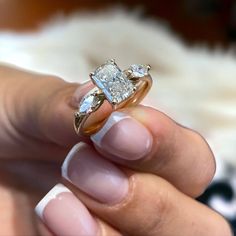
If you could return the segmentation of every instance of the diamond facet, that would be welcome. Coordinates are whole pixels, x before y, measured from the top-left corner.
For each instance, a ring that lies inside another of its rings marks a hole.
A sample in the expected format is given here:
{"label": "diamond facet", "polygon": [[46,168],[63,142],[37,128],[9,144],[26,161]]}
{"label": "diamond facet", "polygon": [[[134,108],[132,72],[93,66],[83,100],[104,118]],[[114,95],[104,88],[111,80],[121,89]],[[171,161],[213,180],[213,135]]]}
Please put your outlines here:
{"label": "diamond facet", "polygon": [[128,71],[130,75],[128,75],[132,78],[138,78],[143,77],[149,74],[148,72],[150,68],[151,67],[147,65],[137,64],[133,64],[135,65],[131,65],[127,71]]}
{"label": "diamond facet", "polygon": [[95,88],[88,93],[84,96],[80,103],[79,110],[80,113],[87,114],[93,111],[100,106],[101,102],[102,102],[98,95],[97,94],[98,90],[99,89]]}
{"label": "diamond facet", "polygon": [[127,77],[125,73],[121,71],[119,67],[113,62],[115,61],[108,61],[108,62],[97,68],[91,77],[92,79],[98,87],[102,90],[109,102],[114,103],[112,104],[117,104],[123,101],[132,95],[134,91],[135,87],[135,86]]}

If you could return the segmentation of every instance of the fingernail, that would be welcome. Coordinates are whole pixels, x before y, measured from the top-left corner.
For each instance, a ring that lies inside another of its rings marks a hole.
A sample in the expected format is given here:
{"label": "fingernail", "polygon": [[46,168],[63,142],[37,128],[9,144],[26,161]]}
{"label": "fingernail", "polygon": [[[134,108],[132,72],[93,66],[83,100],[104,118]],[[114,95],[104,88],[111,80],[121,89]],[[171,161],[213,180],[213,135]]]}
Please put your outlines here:
{"label": "fingernail", "polygon": [[152,145],[152,136],[148,130],[139,122],[133,118],[121,112],[113,112],[108,119],[104,126],[95,134],[91,136],[92,141],[99,147],[105,151],[120,158],[130,160],[135,160],[140,159],[146,156],[150,152]]}
{"label": "fingernail", "polygon": [[128,180],[125,174],[115,166],[115,165],[101,157],[99,155],[94,149],[94,148],[84,143],[79,143],[72,148],[65,160],[62,166],[62,176],[72,183],[74,185],[95,199],[103,203],[114,204],[119,202],[127,195],[129,186]]}
{"label": "fingernail", "polygon": [[88,93],[88,91],[90,91],[93,87],[94,89],[94,86],[92,82],[90,81],[92,80],[87,80],[77,88],[74,93],[70,102],[70,106],[75,109],[77,109],[80,103],[80,102],[84,95]]}
{"label": "fingernail", "polygon": [[52,188],[49,192],[38,204],[35,209],[36,213],[51,231],[56,235],[80,235],[93,236],[97,235],[98,231],[98,226],[96,222],[91,215],[85,206],[77,199],[73,193],[62,184],[59,184]]}

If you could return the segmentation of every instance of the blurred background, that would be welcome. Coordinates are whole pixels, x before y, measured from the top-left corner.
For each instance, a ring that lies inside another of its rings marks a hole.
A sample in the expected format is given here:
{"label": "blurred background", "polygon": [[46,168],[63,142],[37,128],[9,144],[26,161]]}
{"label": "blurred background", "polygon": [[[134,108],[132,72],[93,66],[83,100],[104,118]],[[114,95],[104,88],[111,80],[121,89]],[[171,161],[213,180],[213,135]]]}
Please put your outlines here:
{"label": "blurred background", "polygon": [[[236,139],[236,59],[234,46],[236,39],[236,1],[230,0],[130,0],[123,1],[94,0],[0,0],[0,61],[16,64],[23,67],[48,73],[54,73],[68,80],[86,77],[90,69],[111,55],[117,58],[125,64],[142,62],[153,64],[153,77],[159,79],[158,84],[153,86],[151,98],[154,105],[163,110],[182,123],[201,132],[206,138],[215,152],[218,166],[216,177],[211,185],[199,199],[201,201],[223,214],[230,222],[236,231],[236,151],[235,147]],[[63,20],[51,26],[41,34],[42,26],[46,25],[54,16],[69,16],[65,24],[61,24]],[[108,13],[101,17],[101,12],[120,6],[126,10],[121,14],[116,14],[115,21]],[[131,27],[133,34],[137,36],[131,39],[127,37]],[[119,33],[119,38],[110,31],[115,28]],[[138,11],[138,17],[132,17],[134,11]],[[76,17],[70,18],[76,11]],[[138,35],[143,31],[142,38]],[[82,15],[87,12],[92,15]],[[158,26],[152,23],[158,21]],[[97,28],[101,29],[98,35]],[[94,38],[98,41],[94,44]]]}
{"label": "blurred background", "polygon": [[39,1],[23,0],[0,0],[0,29],[14,30],[21,31],[35,30],[43,23],[53,15],[57,13],[63,13],[67,15],[75,11],[97,10],[116,5],[124,5],[131,9],[136,8],[141,8],[143,13],[143,17],[151,17],[160,19],[167,23],[171,28],[182,36],[189,42],[206,42],[212,45],[219,43],[226,46],[230,43],[236,41],[236,2],[233,0],[158,0],[155,1],[149,0],[144,1],[140,0],[112,0],[114,1],[106,0],[54,0],[50,1],[44,0]]}

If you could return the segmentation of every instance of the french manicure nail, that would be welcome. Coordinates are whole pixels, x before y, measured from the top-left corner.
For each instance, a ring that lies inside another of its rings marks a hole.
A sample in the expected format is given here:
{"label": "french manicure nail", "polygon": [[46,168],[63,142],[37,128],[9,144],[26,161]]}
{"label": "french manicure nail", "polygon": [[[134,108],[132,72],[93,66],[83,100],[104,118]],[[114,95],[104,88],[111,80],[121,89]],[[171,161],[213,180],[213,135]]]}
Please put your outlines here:
{"label": "french manicure nail", "polygon": [[61,184],[57,184],[54,188],[52,188],[49,192],[38,204],[35,209],[36,213],[47,226],[55,235],[62,236],[66,235],[69,236],[79,235],[84,236],[93,236],[97,235],[98,231],[98,226],[96,222],[91,215],[87,209],[74,195],[71,191]]}
{"label": "french manicure nail", "polygon": [[99,147],[105,151],[120,158],[130,160],[135,160],[140,159],[147,155],[150,151],[152,146],[152,136],[145,126],[133,118],[121,112],[116,112],[112,113],[108,119],[103,127],[95,134],[91,136],[92,141]]}
{"label": "french manicure nail", "polygon": [[62,176],[83,191],[95,199],[103,203],[112,204],[118,203],[125,197],[128,192],[129,185],[127,176],[113,164],[101,157],[99,155],[94,149],[94,148],[84,143],[79,143],[72,148],[65,160],[62,166]]}

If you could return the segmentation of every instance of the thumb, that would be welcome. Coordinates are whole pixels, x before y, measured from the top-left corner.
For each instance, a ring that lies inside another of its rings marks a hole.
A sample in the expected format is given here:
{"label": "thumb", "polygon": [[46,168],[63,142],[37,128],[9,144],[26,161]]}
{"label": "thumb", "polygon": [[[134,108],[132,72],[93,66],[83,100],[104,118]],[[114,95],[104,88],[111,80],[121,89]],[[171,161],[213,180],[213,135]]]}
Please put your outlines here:
{"label": "thumb", "polygon": [[18,150],[22,152],[24,145],[28,151],[33,146],[35,146],[36,153],[39,148],[39,150],[48,149],[48,146],[55,148],[55,146],[63,148],[69,148],[81,139],[76,134],[73,127],[74,112],[82,96],[93,86],[90,82],[82,86],[75,83],[68,83],[63,80],[53,76],[35,74],[5,67],[0,69],[0,78],[5,78],[0,81],[5,86],[0,86],[6,92],[3,100],[5,104],[4,107],[7,122],[5,122],[7,131],[5,137],[1,138],[0,143],[5,140],[8,148]]}

